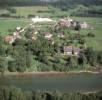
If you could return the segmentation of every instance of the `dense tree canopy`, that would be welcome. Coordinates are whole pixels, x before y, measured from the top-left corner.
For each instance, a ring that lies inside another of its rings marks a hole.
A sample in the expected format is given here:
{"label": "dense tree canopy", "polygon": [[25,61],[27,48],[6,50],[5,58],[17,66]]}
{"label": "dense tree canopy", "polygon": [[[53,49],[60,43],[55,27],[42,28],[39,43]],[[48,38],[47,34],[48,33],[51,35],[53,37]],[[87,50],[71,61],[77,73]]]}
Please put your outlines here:
{"label": "dense tree canopy", "polygon": [[1,88],[0,89],[0,100],[101,100],[102,98],[102,92],[92,93],[87,94],[81,93],[64,93],[57,91],[22,91],[22,90],[17,88],[11,87],[7,88],[9,87],[3,87]]}

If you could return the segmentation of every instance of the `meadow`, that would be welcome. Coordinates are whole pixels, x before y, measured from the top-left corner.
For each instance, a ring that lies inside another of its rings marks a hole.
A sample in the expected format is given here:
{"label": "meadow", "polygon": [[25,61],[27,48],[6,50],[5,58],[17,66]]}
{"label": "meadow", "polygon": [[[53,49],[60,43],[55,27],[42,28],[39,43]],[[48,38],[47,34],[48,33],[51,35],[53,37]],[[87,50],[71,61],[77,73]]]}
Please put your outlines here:
{"label": "meadow", "polygon": [[102,19],[100,18],[84,17],[73,17],[73,19],[80,21],[84,21],[88,23],[89,25],[93,27],[93,29],[89,29],[81,30],[80,31],[81,34],[86,35],[90,32],[95,34],[95,35],[94,39],[93,37],[86,37],[85,40],[86,38],[86,43],[88,47],[92,47],[96,50],[101,51],[102,49],[101,42],[102,44]]}

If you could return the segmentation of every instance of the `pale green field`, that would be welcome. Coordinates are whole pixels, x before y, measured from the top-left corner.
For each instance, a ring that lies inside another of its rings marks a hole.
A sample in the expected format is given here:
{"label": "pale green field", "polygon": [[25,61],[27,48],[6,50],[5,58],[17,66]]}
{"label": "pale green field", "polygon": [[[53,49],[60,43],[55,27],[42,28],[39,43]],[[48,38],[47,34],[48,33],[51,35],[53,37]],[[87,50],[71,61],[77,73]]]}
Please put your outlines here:
{"label": "pale green field", "polygon": [[[42,14],[37,12],[40,11],[49,11],[49,8],[46,6],[30,6],[32,7],[29,6],[27,7],[13,7],[15,8],[17,12],[16,15],[24,16],[28,17],[27,16],[31,14],[32,15],[36,15],[34,16],[39,15],[40,15]],[[49,13],[43,13],[43,14],[47,15]]]}
{"label": "pale green field", "polygon": [[12,30],[16,28],[18,26],[23,27],[30,23],[30,20],[18,19],[0,19],[0,34],[4,35],[9,34],[8,30],[11,29]]}
{"label": "pale green field", "polygon": [[[54,16],[58,17],[63,16],[68,16],[70,12],[71,11],[61,11],[60,9],[50,6],[27,6],[29,7],[25,6],[27,7],[22,6],[24,7],[12,7],[15,8],[17,12],[15,12],[17,13],[12,15],[18,15],[27,17],[27,16],[31,14],[32,15],[46,17],[44,16],[49,17],[56,17]],[[39,13],[39,11],[40,11],[40,12]]]}

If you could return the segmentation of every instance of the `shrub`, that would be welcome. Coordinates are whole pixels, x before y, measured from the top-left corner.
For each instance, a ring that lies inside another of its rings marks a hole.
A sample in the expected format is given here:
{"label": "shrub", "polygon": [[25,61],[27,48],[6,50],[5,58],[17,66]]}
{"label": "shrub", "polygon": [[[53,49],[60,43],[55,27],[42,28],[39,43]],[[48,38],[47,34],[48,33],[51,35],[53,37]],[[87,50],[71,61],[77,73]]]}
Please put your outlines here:
{"label": "shrub", "polygon": [[86,35],[89,37],[95,37],[95,34],[91,32]]}

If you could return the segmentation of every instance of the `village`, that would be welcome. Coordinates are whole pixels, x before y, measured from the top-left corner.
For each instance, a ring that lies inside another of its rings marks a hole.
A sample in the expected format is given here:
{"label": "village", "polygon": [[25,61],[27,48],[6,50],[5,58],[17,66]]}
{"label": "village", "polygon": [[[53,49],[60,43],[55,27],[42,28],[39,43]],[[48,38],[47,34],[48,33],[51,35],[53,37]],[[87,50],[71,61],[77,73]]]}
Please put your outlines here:
{"label": "village", "polygon": [[[53,19],[45,18],[41,18],[37,16],[38,17],[32,18],[32,24],[30,24],[27,26],[23,28],[22,28],[18,26],[13,34],[9,35],[4,38],[5,42],[12,44],[14,42],[15,42],[16,39],[22,39],[24,35],[21,34],[25,34],[24,32],[28,30],[26,29],[30,29],[28,28],[32,29],[31,35],[30,39],[35,40],[37,39],[38,35],[38,34],[43,35],[43,36],[46,40],[50,41],[50,42],[53,46],[55,42],[55,38],[58,38],[60,40],[59,42],[62,40],[60,39],[64,40],[65,38],[65,41],[67,36],[69,37],[68,39],[70,40],[69,38],[70,38],[70,35],[69,33],[65,33],[64,29],[67,30],[73,29],[74,30],[78,31],[76,35],[75,33],[76,37],[76,40],[78,36],[79,38],[81,34],[80,34],[79,30],[82,29],[87,29],[91,28],[92,29],[91,25],[90,27],[86,22],[79,22],[72,19],[68,17],[66,18],[60,19],[57,21],[51,20]],[[86,44],[82,43],[83,44],[79,46],[81,47],[74,46],[73,44],[65,45],[63,45],[63,55],[73,55],[78,56],[83,49],[84,48],[86,48]],[[38,31],[42,31],[36,28],[36,23],[41,23],[41,22],[45,24],[49,22],[50,24],[50,22],[54,22],[54,26],[51,26],[52,32],[55,32],[53,33],[52,33],[48,31],[45,30],[45,31],[41,33],[42,32],[38,33],[40,32]],[[29,32],[26,34],[30,34]]]}

